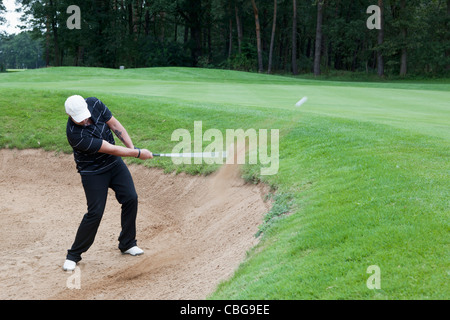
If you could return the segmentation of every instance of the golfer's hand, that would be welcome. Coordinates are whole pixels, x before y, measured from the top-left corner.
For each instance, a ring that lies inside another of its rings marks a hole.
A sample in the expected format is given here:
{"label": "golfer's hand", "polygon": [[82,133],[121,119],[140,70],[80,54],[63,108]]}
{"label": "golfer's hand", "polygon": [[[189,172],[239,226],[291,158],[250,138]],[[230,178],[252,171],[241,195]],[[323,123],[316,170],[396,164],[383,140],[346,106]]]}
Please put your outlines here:
{"label": "golfer's hand", "polygon": [[146,149],[141,149],[141,153],[139,159],[143,160],[152,159],[153,159],[153,153]]}

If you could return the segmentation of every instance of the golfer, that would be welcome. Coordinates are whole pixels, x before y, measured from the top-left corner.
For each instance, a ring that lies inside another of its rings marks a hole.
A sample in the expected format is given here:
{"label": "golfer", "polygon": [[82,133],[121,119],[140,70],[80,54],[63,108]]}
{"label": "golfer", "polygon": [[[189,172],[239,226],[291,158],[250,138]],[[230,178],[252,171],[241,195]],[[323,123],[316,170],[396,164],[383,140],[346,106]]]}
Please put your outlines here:
{"label": "golfer", "polygon": [[[69,271],[75,270],[76,265],[81,259],[81,254],[87,251],[93,243],[105,208],[109,187],[113,190],[118,201],[121,205],[121,225],[122,229],[118,239],[119,243],[118,247],[123,254],[141,255],[144,251],[137,246],[136,235],[136,220],[138,205],[138,200],[131,174],[121,157],[134,157],[144,160],[153,158],[152,153],[146,149],[135,148],[126,130],[117,119],[113,117],[109,109],[98,99],[93,97],[85,99],[78,95],[68,97],[65,103],[65,110],[69,116],[66,131],[68,141],[72,148],[77,169],[80,175],[87,202],[87,211],[80,224],[74,242],[68,252],[62,270]],[[126,147],[116,146],[111,130],[121,140]]]}

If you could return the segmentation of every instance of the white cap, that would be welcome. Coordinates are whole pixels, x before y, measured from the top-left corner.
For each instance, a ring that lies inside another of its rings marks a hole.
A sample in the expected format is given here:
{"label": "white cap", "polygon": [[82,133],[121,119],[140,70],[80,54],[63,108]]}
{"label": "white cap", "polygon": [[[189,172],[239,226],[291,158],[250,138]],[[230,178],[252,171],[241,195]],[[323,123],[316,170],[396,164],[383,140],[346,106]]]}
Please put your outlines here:
{"label": "white cap", "polygon": [[65,103],[65,109],[67,114],[70,115],[75,122],[80,122],[86,119],[91,117],[91,114],[89,110],[86,102],[84,98],[78,95],[75,95],[68,98]]}

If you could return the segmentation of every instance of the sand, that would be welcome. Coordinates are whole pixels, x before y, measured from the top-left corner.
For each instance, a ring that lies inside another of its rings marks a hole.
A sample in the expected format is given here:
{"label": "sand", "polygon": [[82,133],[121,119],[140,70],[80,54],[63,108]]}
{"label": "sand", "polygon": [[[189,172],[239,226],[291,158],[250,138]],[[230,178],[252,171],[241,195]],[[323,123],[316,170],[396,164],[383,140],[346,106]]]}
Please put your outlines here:
{"label": "sand", "polygon": [[229,278],[245,258],[248,250],[257,244],[256,233],[265,213],[269,211],[271,203],[264,200],[268,191],[265,186],[245,183],[240,177],[239,168],[233,165],[225,165],[216,173],[206,177],[181,174],[164,174],[160,169],[150,169],[140,165],[129,165],[139,198],[139,209],[137,221],[137,244],[146,252],[140,256],[122,255],[117,247],[120,230],[120,207],[111,190],[108,196],[107,206],[93,246],[84,255],[75,272],[64,272],[62,266],[68,249],[72,244],[79,224],[86,210],[86,202],[80,177],[76,170],[73,156],[40,150],[2,150],[0,152],[0,288],[0,299],[152,299],[204,299],[213,292],[220,282]]}

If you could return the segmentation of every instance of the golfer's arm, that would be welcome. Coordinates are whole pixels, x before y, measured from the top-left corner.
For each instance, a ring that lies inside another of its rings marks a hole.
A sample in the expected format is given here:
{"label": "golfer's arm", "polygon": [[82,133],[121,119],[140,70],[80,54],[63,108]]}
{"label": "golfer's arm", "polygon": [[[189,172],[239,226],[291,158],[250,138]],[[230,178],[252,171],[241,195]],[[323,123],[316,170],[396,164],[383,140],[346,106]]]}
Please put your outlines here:
{"label": "golfer's arm", "polygon": [[102,145],[99,150],[98,152],[123,157],[136,157],[140,154],[138,149],[133,149],[127,148],[120,146],[113,145],[108,142],[104,140],[103,139]]}
{"label": "golfer's arm", "polygon": [[109,127],[115,134],[124,144],[127,148],[134,149],[134,146],[130,137],[126,130],[120,122],[113,116],[110,120],[106,123]]}

